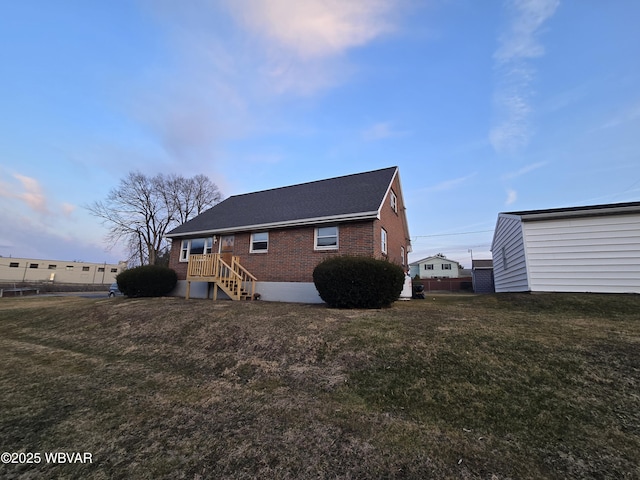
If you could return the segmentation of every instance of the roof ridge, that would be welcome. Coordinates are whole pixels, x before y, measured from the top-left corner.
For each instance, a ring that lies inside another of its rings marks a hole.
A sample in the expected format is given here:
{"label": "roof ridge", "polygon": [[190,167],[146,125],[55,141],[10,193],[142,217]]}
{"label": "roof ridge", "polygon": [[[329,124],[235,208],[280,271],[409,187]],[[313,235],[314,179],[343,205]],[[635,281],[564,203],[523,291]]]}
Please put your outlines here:
{"label": "roof ridge", "polygon": [[279,190],[295,187],[303,186],[335,180],[352,177],[384,171],[384,170],[397,169],[397,165],[368,171],[349,174],[328,178],[315,180],[299,183],[277,187],[260,190],[238,194],[230,196],[226,198],[238,197]]}

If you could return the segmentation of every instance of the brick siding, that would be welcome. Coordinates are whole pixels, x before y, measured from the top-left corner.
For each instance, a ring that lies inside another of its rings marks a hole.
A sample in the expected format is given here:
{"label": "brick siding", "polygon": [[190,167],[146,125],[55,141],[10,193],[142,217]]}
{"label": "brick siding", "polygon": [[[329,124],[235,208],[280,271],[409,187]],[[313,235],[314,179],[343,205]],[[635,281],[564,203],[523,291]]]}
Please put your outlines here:
{"label": "brick siding", "polygon": [[[312,274],[316,265],[327,258],[340,255],[369,256],[385,259],[408,268],[407,260],[409,241],[403,215],[404,209],[399,181],[397,176],[391,186],[397,197],[397,213],[391,208],[389,194],[385,200],[380,213],[380,220],[338,224],[339,230],[339,248],[335,250],[314,250],[314,226],[269,230],[268,253],[250,253],[251,232],[243,232],[235,234],[234,255],[240,257],[240,263],[260,281],[273,282],[313,282]],[[181,239],[173,239],[170,257],[170,267],[176,271],[180,280],[186,279],[187,262],[179,262]],[[387,254],[382,254],[381,243],[381,227],[387,231]],[[401,247],[404,247],[405,254],[404,263],[401,257]],[[214,244],[213,250],[217,251],[218,244]]]}

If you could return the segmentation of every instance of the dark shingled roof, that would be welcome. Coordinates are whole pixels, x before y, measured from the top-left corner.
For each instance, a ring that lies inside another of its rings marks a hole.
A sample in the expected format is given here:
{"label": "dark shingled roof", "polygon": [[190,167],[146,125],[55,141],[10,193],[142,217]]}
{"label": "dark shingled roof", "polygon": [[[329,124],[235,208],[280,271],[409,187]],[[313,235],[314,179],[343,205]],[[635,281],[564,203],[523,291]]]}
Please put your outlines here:
{"label": "dark shingled roof", "polygon": [[231,232],[261,226],[283,226],[305,224],[312,220],[316,222],[364,218],[375,218],[397,170],[397,166],[383,169],[251,193],[232,196],[166,234],[171,237],[206,232]]}
{"label": "dark shingled roof", "polygon": [[544,220],[558,218],[556,219],[575,217],[597,216],[640,213],[640,202],[628,202],[622,203],[606,204],[548,209],[508,212],[503,212],[502,215],[510,215],[519,216],[524,220]]}

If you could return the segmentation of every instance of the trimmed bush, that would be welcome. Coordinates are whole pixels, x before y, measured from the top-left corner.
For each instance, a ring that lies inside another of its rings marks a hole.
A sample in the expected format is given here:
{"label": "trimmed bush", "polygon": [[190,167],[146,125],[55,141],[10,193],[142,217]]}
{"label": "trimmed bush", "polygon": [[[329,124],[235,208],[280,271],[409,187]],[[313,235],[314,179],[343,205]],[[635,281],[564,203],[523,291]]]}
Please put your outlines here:
{"label": "trimmed bush", "polygon": [[384,260],[378,260],[367,257],[335,257],[326,260],[317,265],[313,273],[314,283],[321,297],[331,308],[381,308],[389,306],[398,299],[404,285],[405,273],[401,267]]}
{"label": "trimmed bush", "polygon": [[175,286],[177,282],[177,275],[175,271],[167,267],[154,265],[146,265],[125,270],[116,276],[116,280],[119,290],[125,295],[129,297],[156,297],[165,295],[171,291]]}

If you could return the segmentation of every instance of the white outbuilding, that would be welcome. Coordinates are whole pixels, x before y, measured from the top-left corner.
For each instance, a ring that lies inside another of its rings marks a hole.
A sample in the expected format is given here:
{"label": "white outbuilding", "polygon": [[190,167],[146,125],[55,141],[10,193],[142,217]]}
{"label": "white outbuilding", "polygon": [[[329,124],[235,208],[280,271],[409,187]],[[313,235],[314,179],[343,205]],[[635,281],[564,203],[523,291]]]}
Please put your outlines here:
{"label": "white outbuilding", "polygon": [[640,293],[640,202],[624,203],[499,213],[492,243],[495,288],[496,292],[581,292],[604,293]]}

